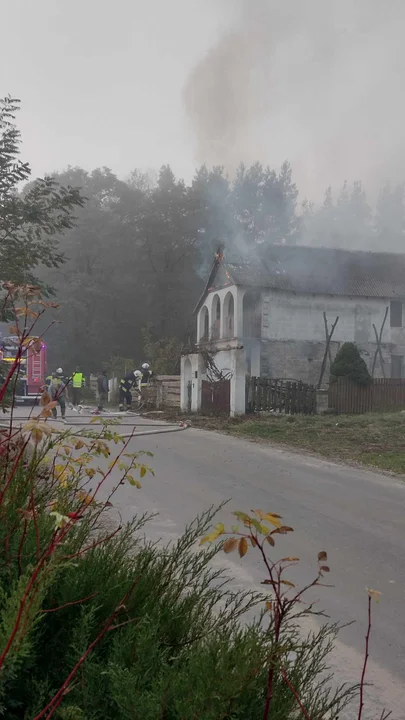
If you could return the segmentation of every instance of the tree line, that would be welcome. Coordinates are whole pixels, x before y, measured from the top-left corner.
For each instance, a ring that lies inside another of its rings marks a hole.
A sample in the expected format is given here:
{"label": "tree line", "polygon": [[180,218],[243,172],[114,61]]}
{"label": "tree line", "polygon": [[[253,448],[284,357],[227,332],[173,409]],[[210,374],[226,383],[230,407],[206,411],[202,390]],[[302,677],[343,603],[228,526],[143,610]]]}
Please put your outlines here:
{"label": "tree line", "polygon": [[6,98],[0,105],[0,273],[2,279],[29,282],[39,279],[60,305],[57,317],[61,321],[50,330],[49,339],[51,361],[71,369],[78,364],[89,373],[115,358],[129,358],[138,363],[145,359],[145,353],[156,353],[161,371],[174,372],[178,365],[178,348],[194,336],[193,308],[203,287],[217,246],[224,245],[240,253],[267,243],[302,243],[366,249],[401,250],[405,224],[404,186],[384,187],[373,210],[360,183],[345,184],[335,199],[331,187],[326,190],[324,203],[318,208],[307,200],[299,205],[297,188],[288,161],[278,171],[255,162],[250,168],[241,163],[234,178],[230,178],[222,167],[199,167],[189,184],[177,178],[169,166],[163,165],[156,177],[134,170],[126,181],[119,179],[108,167],[89,171],[73,166],[51,178],[29,183],[30,167],[19,159],[19,133],[14,121],[19,102]]}

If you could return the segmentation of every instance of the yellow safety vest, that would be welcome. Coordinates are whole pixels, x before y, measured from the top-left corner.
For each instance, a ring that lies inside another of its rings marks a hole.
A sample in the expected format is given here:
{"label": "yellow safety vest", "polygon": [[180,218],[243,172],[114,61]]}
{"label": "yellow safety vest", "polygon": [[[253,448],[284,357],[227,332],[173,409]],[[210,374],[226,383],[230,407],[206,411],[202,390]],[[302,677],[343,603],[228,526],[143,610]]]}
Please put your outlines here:
{"label": "yellow safety vest", "polygon": [[84,378],[82,373],[80,372],[75,372],[72,377],[72,381],[74,389],[75,388],[81,388],[84,383]]}

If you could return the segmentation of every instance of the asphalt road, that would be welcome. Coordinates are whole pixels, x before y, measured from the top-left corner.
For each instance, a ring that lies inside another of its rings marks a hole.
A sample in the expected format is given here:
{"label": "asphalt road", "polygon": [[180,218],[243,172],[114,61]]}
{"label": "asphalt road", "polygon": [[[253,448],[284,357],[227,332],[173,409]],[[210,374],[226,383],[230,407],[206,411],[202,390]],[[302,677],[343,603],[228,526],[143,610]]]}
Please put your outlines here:
{"label": "asphalt road", "polygon": [[[137,490],[125,484],[114,497],[124,521],[145,510],[160,513],[146,526],[146,534],[153,539],[171,540],[179,536],[187,523],[207,507],[229,500],[229,505],[219,513],[218,519],[229,525],[233,523],[231,511],[259,508],[280,513],[286,524],[294,527],[295,533],[278,538],[276,549],[281,555],[299,555],[301,562],[291,577],[297,584],[306,581],[316,571],[317,551],[327,550],[331,572],[328,578],[336,587],[319,589],[320,606],[335,620],[345,624],[355,620],[354,624],[342,630],[332,665],[339,679],[353,681],[359,679],[363,660],[366,626],[367,586],[382,592],[381,603],[374,605],[369,680],[375,686],[367,691],[374,713],[365,717],[376,717],[383,706],[393,712],[393,719],[405,720],[405,484],[400,480],[355,468],[329,463],[315,458],[206,431],[189,429],[181,432],[138,437],[131,441],[130,449],[150,450],[155,456],[148,460],[156,475],[144,478],[142,490]],[[235,586],[244,588],[259,587],[264,572],[254,551],[241,560],[235,555],[223,555],[223,565],[229,567]],[[149,429],[143,426],[136,429],[143,431]],[[112,476],[111,485],[118,479]]]}

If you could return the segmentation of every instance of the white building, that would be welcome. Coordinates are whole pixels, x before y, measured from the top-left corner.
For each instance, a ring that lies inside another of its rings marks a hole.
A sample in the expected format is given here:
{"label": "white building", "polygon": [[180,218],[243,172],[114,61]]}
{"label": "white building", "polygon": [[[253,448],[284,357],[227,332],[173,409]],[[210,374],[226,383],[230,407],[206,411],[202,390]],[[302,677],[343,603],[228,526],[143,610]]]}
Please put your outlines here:
{"label": "white building", "polygon": [[[244,384],[246,375],[300,380],[314,384],[318,382],[326,345],[325,312],[329,331],[333,322],[339,317],[330,346],[332,359],[343,342],[356,342],[371,372],[374,363],[374,377],[404,377],[405,337],[405,255],[363,252],[299,246],[274,245],[259,249],[251,258],[238,258],[226,253],[217,255],[205,288],[196,308],[197,334],[197,351],[208,347],[213,353],[217,366],[231,370],[231,414],[244,412]],[[192,410],[199,409],[204,367],[200,352],[183,357],[183,407],[187,408],[189,397],[187,389],[192,386]],[[381,350],[384,362],[375,357],[377,347],[376,334],[381,333]],[[329,376],[329,363],[325,375],[326,383]]]}

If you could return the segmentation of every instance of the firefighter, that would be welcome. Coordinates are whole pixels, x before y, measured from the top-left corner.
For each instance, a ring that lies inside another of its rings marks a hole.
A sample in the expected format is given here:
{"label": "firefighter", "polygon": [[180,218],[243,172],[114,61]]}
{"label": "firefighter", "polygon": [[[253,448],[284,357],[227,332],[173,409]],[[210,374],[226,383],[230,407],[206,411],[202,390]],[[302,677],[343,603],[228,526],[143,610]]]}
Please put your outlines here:
{"label": "firefighter", "polygon": [[108,393],[109,387],[107,371],[103,369],[98,376],[97,379],[98,405],[97,410],[94,411],[94,414],[100,414],[104,409],[104,405],[107,401],[108,397]]}
{"label": "firefighter", "polygon": [[141,401],[142,405],[147,405],[148,403],[149,389],[152,372],[149,364],[145,362],[141,367],[140,391],[141,397]]}
{"label": "firefighter", "polygon": [[[60,407],[62,419],[65,419],[66,405],[67,383],[66,379],[64,376],[62,368],[58,368],[55,373],[50,385],[49,390],[52,400],[56,400]],[[56,407],[52,409],[52,413],[55,420],[57,417],[57,411]]]}
{"label": "firefighter", "polygon": [[131,391],[134,386],[138,389],[137,384],[139,381],[139,371],[132,371],[123,377],[120,382],[119,393],[119,407],[120,411],[124,411],[126,405],[127,410],[132,410],[132,396]]}
{"label": "firefighter", "polygon": [[81,394],[82,388],[85,384],[85,379],[82,372],[81,372],[79,367],[76,367],[76,369],[72,376],[72,403],[74,407],[80,404]]}

